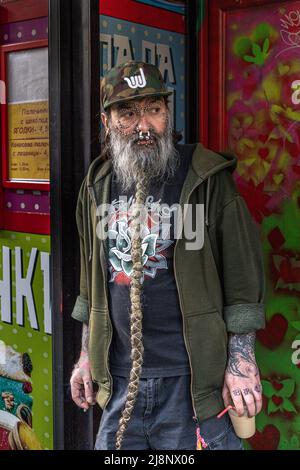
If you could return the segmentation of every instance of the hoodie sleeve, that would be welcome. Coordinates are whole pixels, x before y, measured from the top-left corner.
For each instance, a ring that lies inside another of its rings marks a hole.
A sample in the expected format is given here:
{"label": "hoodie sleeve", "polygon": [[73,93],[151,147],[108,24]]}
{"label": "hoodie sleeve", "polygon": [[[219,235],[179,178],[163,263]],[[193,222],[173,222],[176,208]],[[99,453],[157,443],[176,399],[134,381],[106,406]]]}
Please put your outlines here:
{"label": "hoodie sleeve", "polygon": [[83,229],[82,205],[83,203],[83,194],[85,187],[85,180],[84,178],[79,194],[77,202],[76,215],[76,219],[80,245],[80,293],[77,298],[71,315],[74,319],[88,324],[89,320],[89,312],[88,291],[87,287],[86,264],[86,260],[84,240]]}
{"label": "hoodie sleeve", "polygon": [[223,204],[210,230],[214,233],[212,237],[216,246],[212,249],[218,257],[218,267],[223,289],[224,299],[223,317],[227,327],[227,331],[236,334],[244,334],[264,328],[265,324],[264,301],[265,280],[263,262],[262,246],[258,230],[249,212],[245,201],[237,190],[232,176],[227,172],[226,179],[230,181],[231,190],[229,192],[230,197],[222,199]]}

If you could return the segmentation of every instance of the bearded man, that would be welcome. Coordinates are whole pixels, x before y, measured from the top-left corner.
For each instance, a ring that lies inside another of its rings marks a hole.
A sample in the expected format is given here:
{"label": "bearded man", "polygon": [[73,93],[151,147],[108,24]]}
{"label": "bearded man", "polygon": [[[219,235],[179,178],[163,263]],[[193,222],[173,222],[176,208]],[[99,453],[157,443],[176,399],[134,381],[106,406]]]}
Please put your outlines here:
{"label": "bearded man", "polygon": [[[264,277],[260,242],[257,230],[232,177],[237,161],[232,155],[215,153],[198,144],[182,146],[175,142],[168,105],[168,90],[158,69],[154,65],[132,61],[109,70],[101,84],[102,120],[106,134],[105,143],[101,156],[92,163],[79,193],[76,216],[80,240],[81,262],[80,293],[71,316],[83,323],[81,355],[74,368],[71,379],[72,398],[84,411],[97,402],[103,411],[95,446],[97,450],[132,450],[219,449],[242,450],[242,442],[236,435],[227,414],[216,418],[222,409],[230,403],[241,416],[246,411],[250,417],[260,412],[262,404],[262,389],[254,352],[256,330],[264,327]],[[95,398],[93,392],[93,381],[99,387]]]}

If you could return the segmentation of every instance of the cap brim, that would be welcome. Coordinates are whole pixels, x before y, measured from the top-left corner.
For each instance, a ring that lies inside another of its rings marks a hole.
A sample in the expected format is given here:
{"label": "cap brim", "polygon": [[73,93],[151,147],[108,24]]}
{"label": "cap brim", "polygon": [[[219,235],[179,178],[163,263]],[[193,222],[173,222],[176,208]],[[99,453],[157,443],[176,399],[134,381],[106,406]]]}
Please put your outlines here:
{"label": "cap brim", "polygon": [[173,94],[173,91],[169,91],[169,92],[155,92],[142,93],[137,96],[133,96],[124,98],[118,99],[113,100],[110,102],[105,106],[103,106],[104,111],[105,110],[109,107],[114,104],[135,100],[139,100],[138,99],[150,96],[168,96]]}

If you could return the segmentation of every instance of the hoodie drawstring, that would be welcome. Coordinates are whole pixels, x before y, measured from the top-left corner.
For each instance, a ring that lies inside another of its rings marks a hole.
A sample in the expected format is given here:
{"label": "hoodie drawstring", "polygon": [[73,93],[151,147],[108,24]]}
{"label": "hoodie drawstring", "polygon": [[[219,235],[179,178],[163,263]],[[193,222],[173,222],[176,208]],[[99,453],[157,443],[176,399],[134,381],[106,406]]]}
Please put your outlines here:
{"label": "hoodie drawstring", "polygon": [[[87,205],[88,205],[87,209],[88,213],[88,231],[89,249],[89,262],[91,261],[92,257],[92,249],[91,232],[90,214],[89,199]],[[88,191],[90,195],[89,189],[88,187]]]}
{"label": "hoodie drawstring", "polygon": [[209,216],[208,218],[209,211],[209,207],[210,189],[210,177],[208,177],[208,179],[206,189],[206,202],[205,219],[205,223],[207,227],[209,224]]}
{"label": "hoodie drawstring", "polygon": [[[89,263],[92,259],[92,255],[93,251],[92,242],[91,223],[90,215],[90,211],[89,198],[87,202],[88,220],[88,229],[89,249]],[[88,194],[92,201],[95,205],[96,211],[97,209],[97,205],[93,188],[94,187],[88,186]]]}

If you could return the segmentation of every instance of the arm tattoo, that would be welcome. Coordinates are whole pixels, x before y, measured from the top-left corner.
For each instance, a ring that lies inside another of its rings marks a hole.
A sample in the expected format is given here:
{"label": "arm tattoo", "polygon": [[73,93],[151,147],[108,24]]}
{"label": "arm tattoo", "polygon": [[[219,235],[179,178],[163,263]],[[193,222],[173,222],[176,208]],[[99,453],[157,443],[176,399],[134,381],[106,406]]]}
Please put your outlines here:
{"label": "arm tattoo", "polygon": [[[87,324],[83,323],[82,326],[82,340],[81,353],[89,354],[88,353],[88,347],[89,331],[89,327]],[[75,369],[77,369],[81,367],[81,354],[77,362],[75,363],[74,368]]]}
{"label": "arm tattoo", "polygon": [[83,323],[82,330],[82,351],[87,353],[88,352],[88,348],[89,332],[89,327],[87,324]]}
{"label": "arm tattoo", "polygon": [[253,333],[237,335],[239,334],[231,334],[229,339],[228,350],[228,355],[227,372],[235,376],[247,378],[252,374],[258,375],[258,369],[256,363],[254,351],[256,334],[253,331]]}

